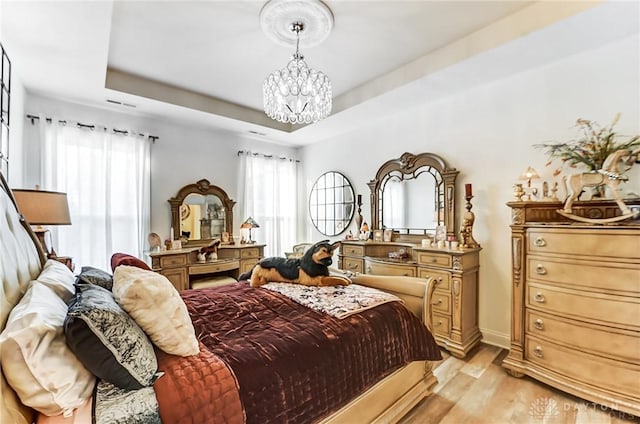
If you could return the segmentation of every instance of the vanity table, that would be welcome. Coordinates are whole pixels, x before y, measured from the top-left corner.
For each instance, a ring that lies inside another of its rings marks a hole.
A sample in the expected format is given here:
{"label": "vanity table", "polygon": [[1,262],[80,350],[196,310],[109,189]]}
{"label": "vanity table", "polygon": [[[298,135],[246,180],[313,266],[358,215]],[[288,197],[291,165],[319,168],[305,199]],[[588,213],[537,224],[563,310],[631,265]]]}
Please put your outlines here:
{"label": "vanity table", "polygon": [[478,323],[478,302],[479,246],[456,249],[426,247],[435,237],[438,229],[443,236],[456,238],[459,230],[456,211],[455,181],[459,171],[450,167],[444,159],[432,153],[411,154],[405,152],[400,158],[389,160],[380,167],[374,179],[368,183],[371,193],[371,220],[374,230],[391,230],[391,241],[381,242],[370,240],[343,240],[339,256],[339,267],[350,272],[384,275],[396,275],[423,278],[432,278],[436,286],[432,300],[432,315],[433,333],[437,343],[458,357],[464,357],[481,339]]}
{"label": "vanity table", "polygon": [[198,247],[153,252],[149,254],[152,261],[152,269],[168,278],[178,291],[191,288],[191,283],[200,279],[218,276],[227,276],[237,279],[242,273],[250,271],[257,262],[264,257],[264,244],[245,244],[241,245],[223,245],[218,248],[218,260],[203,262],[197,262]]}
{"label": "vanity table", "polygon": [[[345,270],[368,274],[405,276],[423,278],[432,278],[436,286],[432,300],[432,316],[433,334],[436,342],[457,357],[464,357],[481,339],[477,318],[477,304],[479,257],[480,248],[457,250],[426,248],[408,243],[397,242],[343,241],[339,257],[339,267]],[[389,259],[388,254],[403,248],[408,256],[404,259]]]}

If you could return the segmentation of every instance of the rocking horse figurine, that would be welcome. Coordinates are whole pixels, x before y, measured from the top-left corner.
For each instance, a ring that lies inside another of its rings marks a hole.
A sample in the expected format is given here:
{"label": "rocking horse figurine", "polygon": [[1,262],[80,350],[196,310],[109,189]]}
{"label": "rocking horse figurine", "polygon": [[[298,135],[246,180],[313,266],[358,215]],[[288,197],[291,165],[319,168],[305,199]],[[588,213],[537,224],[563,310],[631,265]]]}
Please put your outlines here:
{"label": "rocking horse figurine", "polygon": [[[601,169],[594,171],[581,173],[572,175],[566,180],[568,196],[565,202],[563,209],[556,211],[560,214],[571,219],[583,222],[594,223],[606,223],[620,221],[630,218],[638,214],[638,212],[633,212],[624,202],[621,197],[619,190],[620,182],[627,182],[629,178],[623,174],[628,171],[638,159],[639,151],[632,152],[627,149],[621,149],[609,155],[605,160]],[[572,214],[572,204],[583,192],[585,188],[598,188],[604,186],[609,187],[615,200],[623,215],[610,218],[599,219],[587,218]]]}

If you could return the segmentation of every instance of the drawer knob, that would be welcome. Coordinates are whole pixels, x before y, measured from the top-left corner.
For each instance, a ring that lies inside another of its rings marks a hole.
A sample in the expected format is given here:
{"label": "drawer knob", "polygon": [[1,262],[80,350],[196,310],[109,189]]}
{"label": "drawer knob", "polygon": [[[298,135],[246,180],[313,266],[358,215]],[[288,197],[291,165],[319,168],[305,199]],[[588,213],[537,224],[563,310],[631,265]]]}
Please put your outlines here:
{"label": "drawer knob", "polygon": [[539,358],[543,358],[543,350],[541,346],[536,346],[533,351],[534,355]]}
{"label": "drawer knob", "polygon": [[351,264],[347,267],[350,269],[356,269],[358,267],[357,264]]}
{"label": "drawer knob", "polygon": [[534,323],[534,327],[538,330],[543,330],[544,328],[544,324],[542,319],[536,319],[536,321]]}
{"label": "drawer knob", "polygon": [[547,274],[547,270],[546,269],[543,265],[539,264],[536,267],[535,272],[539,275],[545,275]]}
{"label": "drawer knob", "polygon": [[538,247],[544,247],[547,245],[546,240],[542,237],[537,237],[534,241],[534,245]]}
{"label": "drawer knob", "polygon": [[535,302],[540,303],[545,303],[545,296],[541,293],[539,292],[535,294],[534,298]]}
{"label": "drawer knob", "polygon": [[442,320],[438,320],[438,323],[437,321],[436,326],[441,326],[443,324]]}
{"label": "drawer knob", "polygon": [[438,299],[437,301],[433,303],[434,305],[441,304],[443,303],[442,299]]}
{"label": "drawer knob", "polygon": [[433,263],[437,262],[437,258],[431,258],[431,262]]}
{"label": "drawer knob", "polygon": [[409,277],[410,275],[407,273],[403,274],[405,277]]}

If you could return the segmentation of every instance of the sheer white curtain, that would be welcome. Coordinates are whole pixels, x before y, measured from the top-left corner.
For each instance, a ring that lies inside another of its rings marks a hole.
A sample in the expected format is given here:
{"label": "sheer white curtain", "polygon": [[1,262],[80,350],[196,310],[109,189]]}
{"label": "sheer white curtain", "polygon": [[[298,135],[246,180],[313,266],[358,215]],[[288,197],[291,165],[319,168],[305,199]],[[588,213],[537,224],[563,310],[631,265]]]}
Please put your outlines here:
{"label": "sheer white curtain", "polygon": [[285,251],[289,251],[295,242],[296,238],[296,189],[297,179],[296,164],[295,160],[266,156],[243,151],[240,155],[239,177],[241,197],[243,201],[242,222],[250,215],[260,226],[254,233],[258,242],[266,244],[265,251],[265,257],[278,256],[283,256]]}
{"label": "sheer white curtain", "polygon": [[143,258],[144,245],[149,229],[150,203],[150,142],[146,136],[129,131],[129,135],[112,132],[100,127],[93,129],[80,127],[70,122],[63,126],[54,120],[50,123],[40,118],[41,160],[42,189],[67,192],[72,225],[67,227],[51,228],[54,239],[54,246],[59,254],[73,257],[76,267],[88,265],[110,271],[109,259],[114,252],[124,252]]}

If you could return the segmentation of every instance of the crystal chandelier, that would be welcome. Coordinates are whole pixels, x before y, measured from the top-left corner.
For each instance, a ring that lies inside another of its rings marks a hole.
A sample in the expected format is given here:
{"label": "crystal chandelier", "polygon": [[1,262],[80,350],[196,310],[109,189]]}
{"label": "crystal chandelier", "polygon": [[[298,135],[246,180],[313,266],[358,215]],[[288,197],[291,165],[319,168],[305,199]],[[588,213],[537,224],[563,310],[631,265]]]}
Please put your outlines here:
{"label": "crystal chandelier", "polygon": [[286,123],[300,124],[316,122],[327,117],[330,113],[332,108],[332,93],[330,80],[324,73],[308,67],[303,56],[299,51],[300,33],[305,30],[303,22],[294,22],[289,28],[296,36],[296,51],[292,58],[285,68],[272,72],[265,80],[263,84],[263,96],[265,113],[274,120]]}

